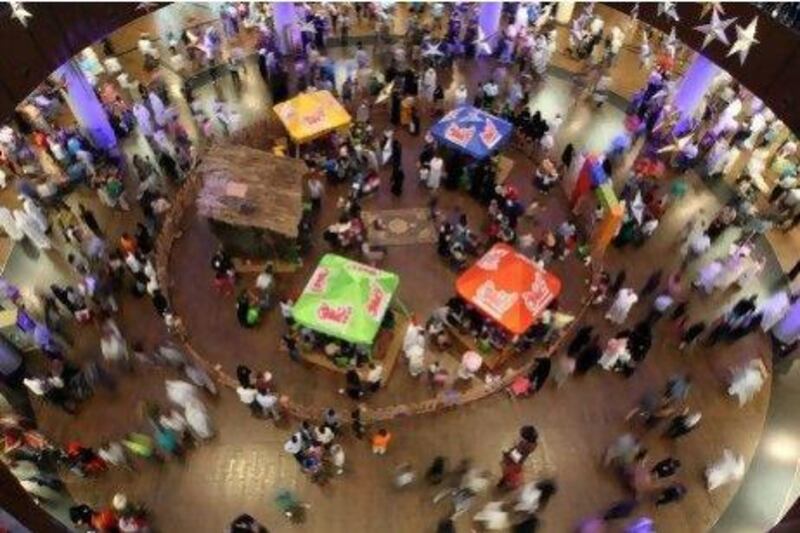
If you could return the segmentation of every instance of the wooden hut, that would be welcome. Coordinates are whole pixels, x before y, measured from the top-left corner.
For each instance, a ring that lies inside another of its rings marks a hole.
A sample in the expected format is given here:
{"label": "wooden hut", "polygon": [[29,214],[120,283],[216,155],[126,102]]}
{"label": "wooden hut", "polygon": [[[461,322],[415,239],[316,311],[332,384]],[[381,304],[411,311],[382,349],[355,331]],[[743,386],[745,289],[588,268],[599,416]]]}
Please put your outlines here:
{"label": "wooden hut", "polygon": [[230,255],[246,259],[267,259],[289,261],[294,260],[299,225],[303,215],[303,182],[308,169],[303,161],[274,155],[264,151],[239,145],[215,145],[206,152],[196,170],[202,182],[197,201],[198,214],[210,220],[214,232]]}

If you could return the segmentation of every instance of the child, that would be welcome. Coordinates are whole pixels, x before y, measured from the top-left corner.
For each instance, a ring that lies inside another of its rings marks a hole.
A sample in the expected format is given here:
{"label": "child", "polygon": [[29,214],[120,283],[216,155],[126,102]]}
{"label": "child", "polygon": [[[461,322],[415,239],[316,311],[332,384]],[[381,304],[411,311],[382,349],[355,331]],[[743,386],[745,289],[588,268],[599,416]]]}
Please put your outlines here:
{"label": "child", "polygon": [[392,435],[389,431],[384,428],[380,428],[372,437],[372,450],[374,454],[383,455],[386,453],[389,442],[391,441]]}

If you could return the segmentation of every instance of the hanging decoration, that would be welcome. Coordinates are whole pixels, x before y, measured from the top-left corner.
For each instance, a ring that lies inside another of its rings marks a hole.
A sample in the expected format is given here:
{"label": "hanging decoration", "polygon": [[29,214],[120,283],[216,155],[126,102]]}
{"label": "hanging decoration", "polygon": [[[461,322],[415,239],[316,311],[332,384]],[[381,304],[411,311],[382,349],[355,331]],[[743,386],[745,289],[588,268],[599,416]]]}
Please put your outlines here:
{"label": "hanging decoration", "polygon": [[311,34],[312,35],[316,34],[316,28],[313,22],[309,21],[305,21],[298,23],[299,29],[301,33]]}
{"label": "hanging decoration", "polygon": [[17,20],[23,27],[27,28],[29,19],[33,18],[33,14],[28,11],[24,6],[22,2],[9,2],[11,9],[11,18]]}
{"label": "hanging decoration", "polygon": [[727,57],[738,53],[742,65],[743,65],[749,53],[751,47],[759,42],[755,37],[757,25],[758,17],[756,15],[746,28],[736,25],[736,30],[737,36],[736,40],[728,52]]}
{"label": "hanging decoration", "polygon": [[486,55],[488,56],[492,54],[492,49],[490,44],[487,39],[483,30],[479,25],[478,27],[478,32],[476,40],[472,43],[476,46],[477,55]]}
{"label": "hanging decoration", "polygon": [[440,49],[440,43],[433,44],[428,42],[425,47],[421,53],[421,56],[425,58],[434,58],[444,56],[444,53]]}
{"label": "hanging decoration", "polygon": [[667,19],[671,19],[677,23],[680,19],[677,12],[677,8],[674,2],[659,2],[658,7],[657,16],[665,15]]}
{"label": "hanging decoration", "polygon": [[672,144],[663,147],[657,150],[658,154],[679,152],[678,153],[682,152],[691,141],[692,139],[692,135],[688,135],[684,137],[676,139]]}
{"label": "hanging decoration", "polygon": [[712,2],[704,2],[701,10],[700,19],[704,18],[709,12],[719,14],[724,16],[725,12],[722,2],[714,1]]}
{"label": "hanging decoration", "polygon": [[693,27],[695,30],[704,34],[704,39],[701,48],[703,49],[714,41],[719,41],[726,45],[729,45],[729,40],[727,36],[727,28],[737,20],[735,17],[726,19],[721,19],[716,11],[713,10],[710,23]]}

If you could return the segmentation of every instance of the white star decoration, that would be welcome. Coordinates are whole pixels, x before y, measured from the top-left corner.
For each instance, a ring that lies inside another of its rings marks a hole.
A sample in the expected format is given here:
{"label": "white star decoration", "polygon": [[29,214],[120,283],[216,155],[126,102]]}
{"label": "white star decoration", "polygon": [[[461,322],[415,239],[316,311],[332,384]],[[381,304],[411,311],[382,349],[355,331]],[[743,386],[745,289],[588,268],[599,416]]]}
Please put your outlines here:
{"label": "white star decoration", "polygon": [[737,24],[736,26],[737,38],[727,55],[728,56],[738,53],[742,65],[743,65],[753,44],[758,44],[759,42],[755,37],[758,18],[756,15],[746,28],[743,28]]}
{"label": "white star decoration", "polygon": [[673,143],[662,148],[656,152],[660,154],[665,153],[682,152],[692,139],[692,135],[691,134],[682,138],[676,139]]}
{"label": "white star decoration", "polygon": [[421,53],[421,56],[427,58],[443,56],[444,54],[440,49],[440,43],[434,44],[428,43],[425,47]]}
{"label": "white star decoration", "polygon": [[307,22],[303,22],[299,23],[299,28],[302,34],[303,33],[309,33],[314,34],[316,33],[316,29],[315,25],[311,22],[305,21]]}
{"label": "white star decoration", "polygon": [[28,20],[33,17],[32,13],[25,9],[22,2],[9,2],[11,9],[11,18],[16,19],[23,26],[27,28],[28,24]]}
{"label": "white star decoration", "polygon": [[676,22],[680,20],[677,13],[677,9],[674,2],[659,2],[658,7],[657,16],[665,15],[668,19],[672,19]]}
{"label": "white star decoration", "polygon": [[477,55],[492,55],[492,50],[491,46],[485,36],[484,32],[480,26],[478,28],[478,34],[477,38],[473,43],[477,48]]}
{"label": "white star decoration", "polygon": [[385,101],[388,100],[393,90],[395,85],[395,81],[393,81],[387,85],[381,90],[376,98],[375,105],[380,104]]}
{"label": "white star decoration", "polygon": [[141,2],[136,6],[135,10],[140,11],[144,11],[148,12],[151,10],[155,9],[158,5],[154,2]]}
{"label": "white star decoration", "polygon": [[694,29],[704,34],[705,36],[701,48],[704,48],[715,40],[718,40],[728,46],[729,42],[726,32],[727,29],[737,18],[721,19],[716,11],[713,10],[710,23],[708,24],[697,26]]}

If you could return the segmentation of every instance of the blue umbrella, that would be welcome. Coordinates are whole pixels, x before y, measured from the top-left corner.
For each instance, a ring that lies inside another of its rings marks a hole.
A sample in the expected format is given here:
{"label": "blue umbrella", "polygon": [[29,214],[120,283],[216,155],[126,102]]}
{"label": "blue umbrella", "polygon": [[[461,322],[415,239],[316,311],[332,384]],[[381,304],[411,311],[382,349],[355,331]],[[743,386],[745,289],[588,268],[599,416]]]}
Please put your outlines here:
{"label": "blue umbrella", "polygon": [[500,148],[510,137],[513,127],[511,123],[474,107],[465,105],[452,110],[431,128],[431,134],[438,140],[477,159],[483,159],[490,156],[492,152]]}

